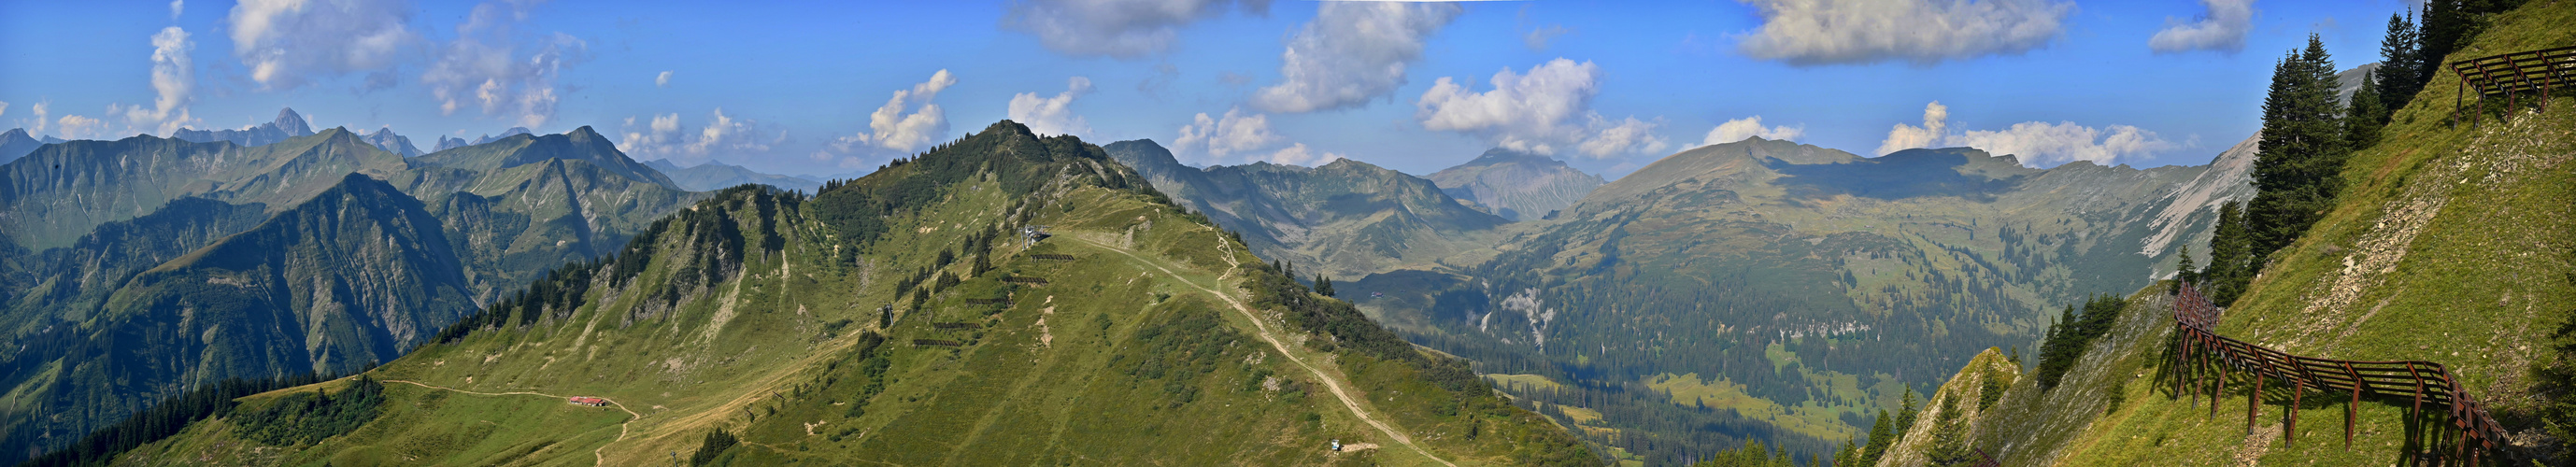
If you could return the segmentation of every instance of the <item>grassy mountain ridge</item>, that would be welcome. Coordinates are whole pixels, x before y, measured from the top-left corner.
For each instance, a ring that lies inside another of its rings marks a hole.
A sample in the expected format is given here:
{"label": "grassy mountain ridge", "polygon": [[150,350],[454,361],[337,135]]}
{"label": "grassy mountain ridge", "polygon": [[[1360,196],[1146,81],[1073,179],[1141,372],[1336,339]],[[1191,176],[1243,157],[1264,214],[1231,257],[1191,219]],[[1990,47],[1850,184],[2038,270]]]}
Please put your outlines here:
{"label": "grassy mountain ridge", "polygon": [[1322,272],[1342,278],[1406,267],[1428,267],[1441,258],[1482,247],[1494,228],[1509,220],[1463,205],[1428,180],[1348,159],[1312,168],[1258,162],[1246,165],[1193,168],[1179,164],[1169,151],[1148,139],[1113,143],[1104,148],[1114,158],[1131,167],[1182,204],[1212,217],[1218,224],[1245,235],[1245,242],[1263,257],[1320,267]]}
{"label": "grassy mountain ridge", "polygon": [[[2576,151],[2576,120],[2565,113],[2472,106],[2487,122],[2451,126],[2448,102],[2459,91],[2455,76],[2438,75],[2387,125],[2378,143],[2354,152],[2341,175],[2346,188],[2326,217],[2267,263],[2242,297],[2221,316],[2220,334],[2301,355],[2353,360],[2419,360],[2440,363],[2491,408],[2513,437],[2508,464],[2566,462],[2551,453],[2560,443],[2542,421],[2551,399],[2565,390],[2538,378],[2535,370],[2565,362],[2554,336],[2576,308],[2576,278],[2564,274],[2576,260],[2576,232],[2566,220],[2576,215],[2576,182],[2565,168]],[[2343,395],[2307,394],[2299,408],[2298,431],[2285,433],[2284,414],[2292,394],[2275,389],[2262,396],[2261,416],[2247,424],[2245,380],[2232,381],[2214,410],[2172,390],[2172,373],[2162,358],[2172,326],[2164,305],[2123,319],[2138,322],[2134,337],[2097,344],[2064,385],[2046,395],[2016,386],[2002,405],[2014,408],[1975,437],[1980,446],[2002,446],[2009,465],[2090,465],[2123,462],[2329,464],[2402,463],[2425,451],[2448,451],[2447,446],[2425,447],[2407,417],[2409,400],[2371,397],[2354,406]],[[2559,46],[2576,41],[2576,33],[2559,26],[2576,19],[2576,5],[2535,1],[2498,16],[2452,59]],[[2354,444],[2347,449],[2339,435],[2345,410],[2357,410]],[[2126,405],[2102,407],[2112,393]]]}
{"label": "grassy mountain ridge", "polygon": [[[1183,212],[1097,148],[1070,137],[1040,138],[1008,121],[857,180],[837,181],[812,198],[758,187],[731,188],[653,224],[614,259],[568,265],[445,333],[450,343],[431,345],[369,373],[386,382],[384,411],[374,421],[311,445],[267,446],[237,436],[237,415],[203,421],[173,437],[121,455],[122,462],[151,463],[195,459],[262,464],[409,462],[477,464],[640,464],[692,453],[718,464],[843,463],[952,464],[1311,464],[1332,463],[1561,465],[1599,462],[1559,429],[1487,390],[1460,364],[1413,350],[1342,303],[1309,293],[1203,218]],[[1055,236],[1035,243],[1017,237],[1018,226],[1046,225]],[[566,405],[562,396],[605,396],[609,409]],[[1332,440],[1375,445],[1339,454],[1323,449]],[[734,435],[702,453],[717,428]],[[245,398],[245,407],[282,395]]]}
{"label": "grassy mountain ridge", "polygon": [[270,145],[244,148],[228,142],[198,143],[142,135],[117,141],[75,141],[46,145],[24,157],[0,167],[0,231],[33,251],[67,245],[99,224],[149,214],[171,200],[190,195],[234,203],[258,202],[280,209],[333,186],[347,173],[391,174],[407,167],[401,157],[375,148],[344,129],[336,128]]}

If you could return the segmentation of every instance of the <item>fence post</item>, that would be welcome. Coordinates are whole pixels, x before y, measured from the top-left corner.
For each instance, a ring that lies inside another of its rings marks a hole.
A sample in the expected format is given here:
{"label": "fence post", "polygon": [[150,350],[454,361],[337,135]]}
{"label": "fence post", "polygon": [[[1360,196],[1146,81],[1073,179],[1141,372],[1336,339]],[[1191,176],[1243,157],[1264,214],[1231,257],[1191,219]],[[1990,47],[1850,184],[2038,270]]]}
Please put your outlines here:
{"label": "fence post", "polygon": [[2359,374],[2350,363],[2346,361],[2343,365],[2352,383],[2351,402],[2347,405],[2346,430],[2346,441],[2347,449],[2351,446],[2357,414],[2357,409],[2363,389],[2366,384]]}
{"label": "fence post", "polygon": [[2265,384],[2265,369],[2262,365],[2263,355],[2259,353],[2249,352],[2253,354],[2254,358],[2248,365],[2249,374],[2254,380],[2253,390],[2249,395],[2249,402],[2247,418],[2247,431],[2250,436],[2254,431],[2254,427],[2259,411],[2259,400]]}

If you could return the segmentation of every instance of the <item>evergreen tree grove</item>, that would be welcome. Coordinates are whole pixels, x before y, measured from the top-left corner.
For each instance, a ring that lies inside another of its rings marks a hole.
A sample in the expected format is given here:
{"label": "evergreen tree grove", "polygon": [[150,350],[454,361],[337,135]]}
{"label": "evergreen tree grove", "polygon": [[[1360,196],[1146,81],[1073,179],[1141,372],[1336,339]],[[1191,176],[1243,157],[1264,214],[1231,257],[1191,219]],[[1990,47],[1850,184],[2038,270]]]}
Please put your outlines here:
{"label": "evergreen tree grove", "polygon": [[2348,149],[2342,106],[2337,102],[2335,73],[2331,59],[2319,38],[2312,33],[2304,50],[2293,51],[2279,63],[2263,108],[2264,123],[2253,178],[2258,192],[2246,207],[2254,264],[2300,237],[2332,207],[2341,187],[2341,172]]}

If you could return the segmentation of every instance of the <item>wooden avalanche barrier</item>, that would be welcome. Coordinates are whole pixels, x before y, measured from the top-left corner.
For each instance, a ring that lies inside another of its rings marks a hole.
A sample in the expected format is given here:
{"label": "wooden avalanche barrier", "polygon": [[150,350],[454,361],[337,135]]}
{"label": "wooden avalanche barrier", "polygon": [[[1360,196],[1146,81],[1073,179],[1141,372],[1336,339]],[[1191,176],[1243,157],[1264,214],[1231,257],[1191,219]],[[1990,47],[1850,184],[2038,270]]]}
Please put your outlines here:
{"label": "wooden avalanche barrier", "polygon": [[2172,309],[2176,325],[2176,351],[2169,353],[2180,376],[2173,379],[2176,394],[2188,394],[2197,405],[2204,386],[2208,391],[2213,419],[2231,373],[2255,385],[2249,396],[2247,419],[2249,433],[2259,413],[2261,396],[2266,384],[2279,384],[2291,393],[2292,403],[2284,413],[2285,442],[2295,443],[2299,400],[2309,391],[2350,397],[2344,420],[2346,446],[2352,442],[2357,407],[2363,396],[2402,397],[2412,400],[2410,414],[2422,414],[2427,404],[2444,409],[2448,427],[2439,434],[2455,439],[2452,458],[2478,464],[2486,453],[2504,448],[2505,432],[2484,406],[2439,363],[2419,361],[2353,361],[2299,356],[2221,336],[2214,331],[2222,311],[2188,284],[2183,285]]}
{"label": "wooden avalanche barrier", "polygon": [[[2449,66],[2460,79],[2461,92],[2455,97],[2454,126],[2460,113],[2468,88],[2474,87],[2482,102],[2490,98],[2501,97],[2507,100],[2507,108],[2516,107],[2522,94],[2538,93],[2539,102],[2544,111],[2552,88],[2562,87],[2576,81],[2576,46],[2503,54],[2453,62]],[[2478,122],[2477,114],[2470,114],[2474,126]]]}

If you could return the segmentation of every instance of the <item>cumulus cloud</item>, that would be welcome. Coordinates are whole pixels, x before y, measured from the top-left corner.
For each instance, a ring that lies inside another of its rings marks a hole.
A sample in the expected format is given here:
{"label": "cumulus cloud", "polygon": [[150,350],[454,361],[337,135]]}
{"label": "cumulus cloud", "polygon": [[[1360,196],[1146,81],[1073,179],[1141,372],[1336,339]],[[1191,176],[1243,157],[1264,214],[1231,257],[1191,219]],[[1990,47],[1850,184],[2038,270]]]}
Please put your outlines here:
{"label": "cumulus cloud", "polygon": [[865,164],[859,156],[880,151],[908,152],[927,145],[948,133],[949,125],[940,106],[931,102],[938,93],[958,82],[948,70],[942,69],[937,71],[926,81],[907,89],[895,91],[886,103],[870,114],[870,131],[838,137],[810,156],[819,163],[839,159],[839,165],[846,168],[860,168]]}
{"label": "cumulus cloud", "polygon": [[1103,56],[1133,58],[1168,52],[1176,42],[1178,29],[1193,22],[1214,17],[1236,7],[1255,14],[1266,14],[1269,0],[1025,0],[1010,5],[1001,22],[1002,28],[1030,33],[1038,37],[1043,45],[1058,52],[1078,56]]}
{"label": "cumulus cloud", "polygon": [[165,28],[151,38],[154,46],[151,84],[157,93],[154,103],[149,107],[141,105],[111,105],[108,113],[111,119],[115,114],[123,114],[129,128],[156,134],[170,134],[193,120],[186,106],[191,102],[195,82],[193,65],[189,54],[194,46],[188,33],[181,28],[174,26]]}
{"label": "cumulus cloud", "polygon": [[1552,155],[1569,148],[1591,157],[1602,158],[1638,151],[1657,152],[1669,145],[1652,131],[1661,124],[1629,117],[1613,120],[1590,110],[1590,100],[1598,93],[1599,66],[1560,58],[1531,68],[1527,74],[1518,74],[1506,67],[1490,79],[1493,89],[1479,92],[1448,77],[1441,78],[1417,100],[1417,119],[1426,129],[1474,134],[1486,137],[1502,148]]}
{"label": "cumulus cloud", "polygon": [[1923,126],[1916,126],[1900,123],[1894,125],[1889,134],[1877,151],[1881,156],[1901,150],[1925,147],[1935,143],[1946,132],[1947,107],[1936,101],[1928,103],[1923,113]]}
{"label": "cumulus cloud", "polygon": [[[317,78],[381,70],[395,66],[404,53],[419,45],[422,37],[410,27],[413,8],[404,0],[241,0],[227,16],[235,56],[249,69],[252,79],[266,89],[291,89]],[[181,6],[173,2],[174,15]]]}
{"label": "cumulus cloud", "polygon": [[1255,107],[1272,112],[1294,113],[1357,107],[1391,94],[1404,83],[1408,64],[1420,60],[1426,37],[1454,20],[1464,9],[1450,3],[1352,2],[1320,2],[1318,16],[1290,39],[1282,56],[1281,83],[1259,89],[1250,100]]}
{"label": "cumulus cloud", "polygon": [[76,115],[65,115],[56,122],[59,127],[58,131],[61,138],[66,139],[93,139],[101,137],[105,134],[106,122],[99,119]]}
{"label": "cumulus cloud", "polygon": [[169,5],[171,19],[174,21],[181,15],[184,9],[184,0],[173,0]]}
{"label": "cumulus cloud", "polygon": [[1195,114],[1192,123],[1181,127],[1172,149],[1178,153],[1202,155],[1201,162],[1222,163],[1228,155],[1270,149],[1285,139],[1272,131],[1265,114],[1247,114],[1239,108],[1230,109],[1220,117],[1212,117],[1205,113]]}
{"label": "cumulus cloud", "polygon": [[2052,124],[2040,122],[2023,122],[1999,131],[1973,130],[1947,139],[1952,145],[1978,148],[1993,154],[2018,156],[2025,165],[2048,166],[2077,161],[2086,161],[2109,166],[2122,158],[2170,150],[2176,147],[2153,132],[2126,125],[2114,125],[2099,129],[2081,126],[2071,122]]}
{"label": "cumulus cloud", "polygon": [[1008,105],[1008,118],[1027,126],[1034,132],[1043,135],[1085,134],[1091,131],[1086,119],[1072,113],[1069,107],[1075,98],[1092,91],[1092,83],[1087,77],[1076,76],[1069,79],[1068,89],[1052,97],[1041,97],[1035,92],[1019,93],[1012,98]]}
{"label": "cumulus cloud", "polygon": [[0,101],[0,116],[5,116],[7,110],[10,106],[10,103],[5,101]]}
{"label": "cumulus cloud", "polygon": [[1754,116],[1745,118],[1729,120],[1711,129],[1704,138],[1702,145],[1712,145],[1742,141],[1756,136],[1772,140],[1793,140],[1803,135],[1803,127],[1776,126],[1767,128],[1762,125],[1762,116]]}
{"label": "cumulus cloud", "polygon": [[2246,36],[2251,29],[2254,13],[2253,0],[2201,0],[2207,10],[2207,15],[2191,23],[2168,17],[2168,26],[2155,34],[2149,41],[2150,49],[2157,53],[2177,53],[2198,50],[2209,50],[2233,53],[2243,49]]}
{"label": "cumulus cloud", "polygon": [[673,75],[673,71],[662,71],[655,77],[655,83],[657,87],[668,88],[671,79]]}
{"label": "cumulus cloud", "polygon": [[1311,150],[1303,143],[1297,143],[1291,146],[1276,151],[1262,159],[1272,163],[1313,167],[1331,163],[1346,158],[1340,154],[1336,153],[1315,151]]}
{"label": "cumulus cloud", "polygon": [[1995,155],[2014,155],[2026,166],[2044,167],[2079,161],[2110,165],[2120,160],[2174,149],[2178,146],[2163,139],[2154,132],[2127,125],[2113,125],[2101,128],[2086,127],[2072,122],[2022,122],[2001,130],[1972,130],[1959,134],[1946,134],[1947,108],[1935,102],[1926,107],[1924,126],[1897,124],[1879,150],[1883,154],[1938,144],[1976,148]]}
{"label": "cumulus cloud", "polygon": [[683,131],[678,113],[653,115],[643,128],[637,128],[635,117],[624,119],[623,143],[621,150],[639,159],[661,158],[676,161],[703,162],[715,156],[761,154],[784,139],[783,131],[773,137],[758,129],[755,121],[727,116],[720,107],[712,111],[708,122],[694,131]]}
{"label": "cumulus cloud", "polygon": [[514,117],[520,126],[539,127],[551,120],[562,97],[556,82],[562,69],[589,59],[586,41],[561,33],[534,35],[517,32],[517,24],[525,21],[534,2],[514,2],[509,5],[486,3],[475,6],[467,21],[457,26],[458,38],[442,46],[421,80],[429,86],[444,115],[470,106],[479,108],[486,116]]}
{"label": "cumulus cloud", "polygon": [[49,119],[49,102],[40,101],[29,106],[33,118],[22,124],[32,135],[43,136],[51,123]]}
{"label": "cumulus cloud", "polygon": [[2062,33],[2062,22],[2075,9],[2072,3],[2043,0],[1739,0],[1756,7],[1765,24],[1741,36],[1738,50],[1752,57],[1801,65],[1859,64],[1903,60],[1919,65],[1991,55],[2019,54],[2042,47]]}

